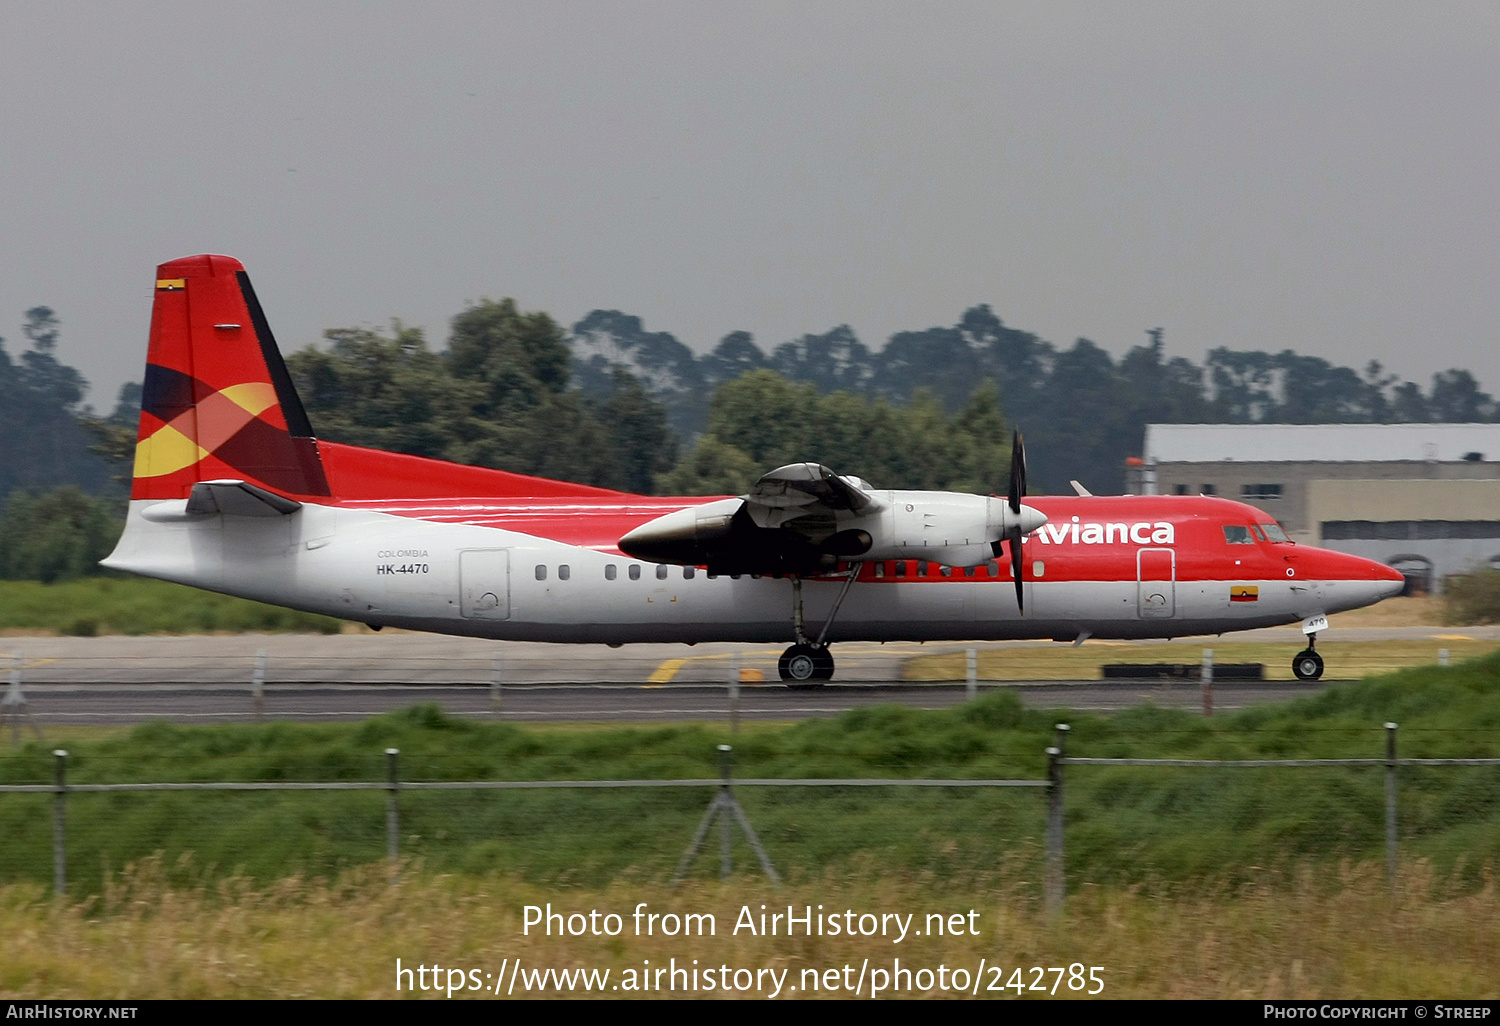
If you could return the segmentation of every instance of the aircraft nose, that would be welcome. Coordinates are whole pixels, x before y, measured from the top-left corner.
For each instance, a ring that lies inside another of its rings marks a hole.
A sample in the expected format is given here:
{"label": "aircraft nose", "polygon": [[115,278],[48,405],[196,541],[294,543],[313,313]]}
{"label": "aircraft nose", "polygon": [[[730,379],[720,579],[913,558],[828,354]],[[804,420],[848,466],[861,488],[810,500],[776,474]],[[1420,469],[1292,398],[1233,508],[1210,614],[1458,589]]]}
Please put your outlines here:
{"label": "aircraft nose", "polygon": [[1379,592],[1382,599],[1396,596],[1402,593],[1406,586],[1406,578],[1400,571],[1384,564],[1376,564],[1379,568],[1380,572],[1376,579]]}

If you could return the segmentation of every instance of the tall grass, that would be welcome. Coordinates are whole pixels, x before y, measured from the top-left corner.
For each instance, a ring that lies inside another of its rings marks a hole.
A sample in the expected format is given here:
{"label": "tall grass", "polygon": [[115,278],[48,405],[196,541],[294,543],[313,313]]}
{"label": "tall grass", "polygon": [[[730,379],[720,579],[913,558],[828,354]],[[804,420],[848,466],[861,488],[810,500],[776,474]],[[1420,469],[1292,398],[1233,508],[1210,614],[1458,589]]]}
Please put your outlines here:
{"label": "tall grass", "polygon": [[[1407,999],[1500,997],[1500,966],[1493,957],[1500,912],[1493,880],[1474,891],[1451,892],[1423,862],[1405,866],[1393,901],[1371,867],[1338,867],[1331,882],[1312,872],[1295,873],[1289,885],[1206,886],[1163,899],[1134,888],[1086,887],[1071,894],[1061,920],[1049,920],[1030,895],[1016,888],[1010,865],[978,866],[962,884],[933,883],[888,870],[819,878],[776,890],[756,879],[689,883],[677,889],[624,881],[594,888],[539,886],[506,874],[444,876],[408,869],[397,884],[376,868],[320,879],[290,877],[259,884],[245,878],[191,879],[195,868],[150,859],[129,867],[99,896],[77,903],[54,902],[36,885],[0,886],[0,998],[448,998],[443,988],[397,992],[396,965],[449,968],[494,974],[518,957],[527,968],[607,969],[616,983],[625,971],[675,964],[783,971],[796,996],[848,997],[844,988],[807,990],[808,977],[832,969],[851,982],[863,967],[916,969],[1000,967],[979,976],[982,996],[1016,998],[1015,990],[988,987],[1037,982],[1029,967],[1099,966],[1104,998]],[[974,934],[910,937],[898,944],[880,937],[736,936],[731,930],[742,905],[906,914],[976,912]],[[651,936],[550,936],[522,930],[525,905],[619,914],[626,923],[640,901],[651,910],[708,913],[716,919],[714,935],[694,938]],[[452,998],[484,996],[465,989]]]}

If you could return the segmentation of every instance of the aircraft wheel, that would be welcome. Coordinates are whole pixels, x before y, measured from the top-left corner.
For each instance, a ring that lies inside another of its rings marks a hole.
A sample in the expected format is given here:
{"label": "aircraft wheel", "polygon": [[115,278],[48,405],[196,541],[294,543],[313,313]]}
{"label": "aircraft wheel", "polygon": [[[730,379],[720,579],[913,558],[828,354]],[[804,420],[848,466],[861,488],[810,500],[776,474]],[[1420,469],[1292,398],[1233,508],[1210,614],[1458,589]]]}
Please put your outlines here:
{"label": "aircraft wheel", "polygon": [[[799,644],[791,647],[784,652],[778,661],[778,671],[781,679],[795,686],[819,679],[819,670],[826,655],[826,649],[821,650],[813,646]],[[832,657],[827,657],[830,676],[832,669]]]}
{"label": "aircraft wheel", "polygon": [[830,651],[826,646],[817,650],[816,660],[817,666],[814,676],[816,680],[828,680],[832,678],[835,667],[833,658]]}
{"label": "aircraft wheel", "polygon": [[1321,656],[1314,650],[1309,648],[1301,652],[1294,658],[1293,665],[1294,674],[1300,681],[1314,681],[1320,679],[1324,670],[1324,662]]}

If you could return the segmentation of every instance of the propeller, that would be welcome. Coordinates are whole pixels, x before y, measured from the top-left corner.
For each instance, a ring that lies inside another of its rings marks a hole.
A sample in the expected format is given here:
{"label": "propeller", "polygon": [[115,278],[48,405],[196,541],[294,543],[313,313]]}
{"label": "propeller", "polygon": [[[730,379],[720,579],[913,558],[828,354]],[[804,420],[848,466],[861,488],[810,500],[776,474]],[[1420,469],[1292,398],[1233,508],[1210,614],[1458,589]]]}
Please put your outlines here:
{"label": "propeller", "polygon": [[[1021,509],[1021,498],[1026,495],[1026,471],[1024,446],[1021,434],[1015,430],[1013,438],[1008,494],[1008,504],[1013,515],[1019,517]],[[1022,568],[1022,530],[1017,520],[1006,532],[1006,539],[1009,545],[1018,606],[1019,610],[1024,611]]]}

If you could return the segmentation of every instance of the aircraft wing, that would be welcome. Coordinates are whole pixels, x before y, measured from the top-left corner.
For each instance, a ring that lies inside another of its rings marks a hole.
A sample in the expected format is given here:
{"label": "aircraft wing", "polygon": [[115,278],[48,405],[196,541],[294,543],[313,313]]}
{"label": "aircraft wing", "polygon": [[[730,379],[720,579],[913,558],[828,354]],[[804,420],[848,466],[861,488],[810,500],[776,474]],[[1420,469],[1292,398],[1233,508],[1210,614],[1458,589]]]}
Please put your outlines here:
{"label": "aircraft wing", "polygon": [[882,505],[865,490],[864,482],[840,476],[827,467],[811,462],[787,465],[768,472],[759,479],[744,498],[746,512],[758,528],[777,528],[803,518],[826,522],[838,519],[840,514],[862,516],[880,511]]}

